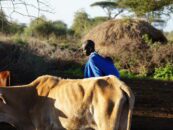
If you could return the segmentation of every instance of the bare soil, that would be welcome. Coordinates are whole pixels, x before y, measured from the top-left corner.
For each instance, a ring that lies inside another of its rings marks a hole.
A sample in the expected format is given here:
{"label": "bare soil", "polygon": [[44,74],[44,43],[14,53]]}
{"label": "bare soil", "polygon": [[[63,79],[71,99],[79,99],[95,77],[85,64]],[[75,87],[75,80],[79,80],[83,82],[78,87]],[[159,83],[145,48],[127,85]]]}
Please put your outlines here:
{"label": "bare soil", "polygon": [[173,82],[169,81],[165,81],[145,80],[141,80],[137,79],[139,80],[124,80],[132,89],[136,97],[135,102],[134,112],[132,122],[132,129],[130,130],[173,130]]}

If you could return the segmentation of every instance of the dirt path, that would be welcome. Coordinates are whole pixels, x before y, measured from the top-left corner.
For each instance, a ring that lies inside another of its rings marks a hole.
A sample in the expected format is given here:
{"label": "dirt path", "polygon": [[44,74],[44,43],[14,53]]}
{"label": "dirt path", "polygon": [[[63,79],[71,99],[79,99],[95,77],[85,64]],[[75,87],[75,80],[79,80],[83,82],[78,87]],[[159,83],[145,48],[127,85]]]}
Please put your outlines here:
{"label": "dirt path", "polygon": [[132,89],[134,91],[136,99],[133,117],[132,126],[132,130],[173,130],[173,82],[168,82],[149,80],[124,80]]}

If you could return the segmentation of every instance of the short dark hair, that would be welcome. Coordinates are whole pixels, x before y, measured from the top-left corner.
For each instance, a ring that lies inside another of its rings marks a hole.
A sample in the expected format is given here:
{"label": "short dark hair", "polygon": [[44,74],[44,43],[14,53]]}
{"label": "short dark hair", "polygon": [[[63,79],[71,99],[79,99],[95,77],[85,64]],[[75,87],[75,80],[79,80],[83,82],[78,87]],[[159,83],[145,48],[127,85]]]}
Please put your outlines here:
{"label": "short dark hair", "polygon": [[91,48],[95,49],[95,45],[94,41],[90,40],[86,40],[83,44],[84,46],[88,48],[88,47]]}

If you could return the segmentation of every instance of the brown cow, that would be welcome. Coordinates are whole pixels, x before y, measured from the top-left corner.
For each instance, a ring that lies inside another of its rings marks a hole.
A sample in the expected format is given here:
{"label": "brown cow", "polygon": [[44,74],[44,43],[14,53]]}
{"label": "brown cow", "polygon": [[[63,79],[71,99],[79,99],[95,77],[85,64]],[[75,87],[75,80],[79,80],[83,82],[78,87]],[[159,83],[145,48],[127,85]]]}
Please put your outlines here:
{"label": "brown cow", "polygon": [[10,86],[10,71],[1,71],[0,74],[0,87],[3,87]]}
{"label": "brown cow", "polygon": [[47,76],[42,76],[27,85],[11,87],[4,88],[0,88],[1,99],[0,106],[0,122],[5,122],[15,127],[20,130],[62,130],[66,129],[71,130],[84,130],[88,129],[103,130],[130,130],[131,119],[134,102],[134,96],[130,88],[114,76],[108,76],[95,78],[81,79],[61,79],[56,77],[45,75]]}

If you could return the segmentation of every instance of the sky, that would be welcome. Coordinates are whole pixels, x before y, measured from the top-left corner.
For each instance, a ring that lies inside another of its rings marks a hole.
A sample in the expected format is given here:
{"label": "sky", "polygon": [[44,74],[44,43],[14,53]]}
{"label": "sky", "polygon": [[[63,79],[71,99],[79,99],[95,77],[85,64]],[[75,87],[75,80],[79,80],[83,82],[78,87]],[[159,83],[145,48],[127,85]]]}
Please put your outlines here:
{"label": "sky", "polygon": [[[41,13],[39,15],[45,15],[47,19],[53,20],[53,21],[57,20],[61,20],[65,22],[68,26],[69,28],[72,24],[75,12],[79,10],[83,10],[87,12],[92,19],[92,17],[101,16],[105,16],[105,12],[99,7],[91,7],[90,5],[95,2],[99,1],[101,0],[40,0],[43,1],[45,3],[46,5],[42,5],[44,4],[40,4],[40,7],[46,11],[44,11]],[[5,2],[1,4],[4,6],[5,13],[10,16],[11,16],[12,20],[14,20],[20,23],[26,23],[28,24],[33,18],[21,15],[22,14],[16,13],[17,12],[19,12],[23,14],[27,14],[27,13],[26,9],[30,15],[38,16],[38,11],[34,7],[26,8],[25,6],[21,6],[21,4],[18,4],[14,6],[17,8],[15,8],[16,12],[15,13],[10,13],[14,10],[13,5],[11,2]],[[163,30],[166,31],[173,31],[173,14],[171,18],[167,20],[167,23]],[[16,2],[21,1],[25,1],[29,4],[31,4],[37,6],[36,0],[28,0],[30,1],[22,0],[15,0]],[[47,13],[51,10],[54,13]],[[48,4],[50,8],[47,7]],[[11,7],[13,8],[8,8]],[[10,14],[12,15],[9,15]]]}

